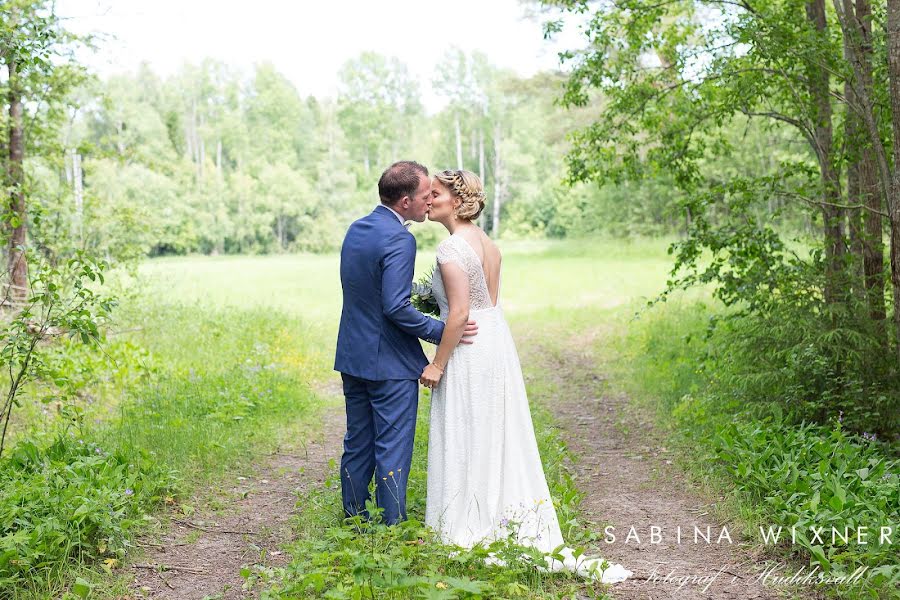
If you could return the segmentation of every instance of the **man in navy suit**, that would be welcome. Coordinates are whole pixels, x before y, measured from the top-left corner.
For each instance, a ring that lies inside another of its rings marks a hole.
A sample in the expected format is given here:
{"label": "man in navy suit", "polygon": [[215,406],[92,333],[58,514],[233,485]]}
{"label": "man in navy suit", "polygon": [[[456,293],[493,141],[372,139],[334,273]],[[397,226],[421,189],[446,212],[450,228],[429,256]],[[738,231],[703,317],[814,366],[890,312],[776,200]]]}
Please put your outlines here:
{"label": "man in navy suit", "polygon": [[[342,497],[345,515],[369,516],[364,505],[369,498],[368,487],[374,473],[376,485],[376,504],[384,509],[383,518],[386,523],[394,524],[406,518],[406,490],[413,449],[418,401],[418,380],[428,362],[418,339],[439,344],[444,324],[419,312],[410,303],[416,251],[415,237],[405,229],[404,220],[424,221],[431,203],[431,186],[427,168],[413,161],[400,161],[386,169],[377,183],[381,204],[370,214],[354,222],[346,233],[341,250],[340,274],[343,291],[343,305],[336,351],[335,370],[341,372],[347,412],[347,428],[341,465]],[[478,328],[471,321],[461,343],[470,343]]]}

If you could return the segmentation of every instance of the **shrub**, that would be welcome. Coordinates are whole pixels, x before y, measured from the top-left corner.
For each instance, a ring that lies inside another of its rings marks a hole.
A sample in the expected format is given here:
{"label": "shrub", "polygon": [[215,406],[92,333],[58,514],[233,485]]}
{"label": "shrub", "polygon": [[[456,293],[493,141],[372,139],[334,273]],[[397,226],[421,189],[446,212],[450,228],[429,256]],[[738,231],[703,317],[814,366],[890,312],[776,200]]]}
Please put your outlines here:
{"label": "shrub", "polygon": [[128,545],[128,533],[154,505],[159,504],[174,484],[174,475],[144,453],[127,455],[119,451],[108,452],[90,439],[77,437],[68,433],[58,432],[49,444],[39,436],[20,440],[0,465],[0,587],[42,577],[47,571],[56,571],[68,563],[85,559],[121,559]]}

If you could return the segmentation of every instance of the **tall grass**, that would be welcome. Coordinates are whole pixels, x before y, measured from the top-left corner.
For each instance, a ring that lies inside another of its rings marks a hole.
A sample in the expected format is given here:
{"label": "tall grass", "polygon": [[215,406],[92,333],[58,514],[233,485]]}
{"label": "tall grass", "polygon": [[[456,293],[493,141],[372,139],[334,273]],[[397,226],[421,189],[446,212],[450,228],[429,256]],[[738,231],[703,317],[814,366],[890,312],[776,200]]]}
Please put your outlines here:
{"label": "tall grass", "polygon": [[[103,396],[94,396],[93,418],[77,423],[51,414],[20,431],[12,453],[0,465],[0,597],[46,597],[70,588],[75,573],[89,580],[99,580],[127,556],[133,536],[159,507],[187,498],[197,487],[250,462],[278,442],[291,424],[299,428],[318,407],[309,383],[320,371],[323,358],[314,341],[305,336],[305,326],[295,317],[264,310],[209,309],[192,305],[139,302],[123,309],[117,329],[132,330],[127,343],[107,344],[105,368],[117,372],[130,359],[140,363],[140,376],[115,379],[122,384],[104,387]],[[92,374],[99,380],[109,377],[101,370]],[[128,348],[142,348],[138,354]]]}
{"label": "tall grass", "polygon": [[[704,334],[714,310],[700,302],[675,302],[646,313],[640,321],[621,321],[597,345],[614,383],[656,414],[659,426],[668,431],[671,443],[682,448],[682,464],[698,484],[726,497],[732,514],[741,516],[747,537],[760,539],[759,528],[775,524],[798,531],[797,541],[783,540],[773,548],[783,555],[806,561],[809,566],[834,576],[849,575],[860,568],[865,570],[861,586],[825,586],[827,594],[849,598],[884,598],[897,596],[900,582],[896,532],[900,517],[900,461],[896,461],[897,443],[849,432],[844,428],[849,415],[834,414],[828,424],[815,424],[793,418],[780,402],[756,403],[748,400],[737,383],[739,367],[722,358],[736,356],[728,330],[721,330],[708,339]],[[880,526],[893,527],[893,543],[879,543]],[[869,538],[864,545],[855,542],[857,527],[869,528]],[[844,536],[846,528],[851,533],[849,542],[829,537],[833,526]],[[810,530],[814,527],[825,529],[821,540]]]}

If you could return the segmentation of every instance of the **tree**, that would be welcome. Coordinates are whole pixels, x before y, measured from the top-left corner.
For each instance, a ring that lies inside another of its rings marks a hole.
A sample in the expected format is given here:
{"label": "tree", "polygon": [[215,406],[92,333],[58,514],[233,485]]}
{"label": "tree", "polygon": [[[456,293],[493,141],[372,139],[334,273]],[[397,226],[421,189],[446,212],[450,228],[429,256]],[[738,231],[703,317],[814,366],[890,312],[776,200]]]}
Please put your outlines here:
{"label": "tree", "polygon": [[409,151],[414,133],[413,124],[422,111],[417,83],[411,78],[405,65],[395,58],[386,58],[373,52],[365,52],[357,59],[346,62],[339,72],[340,87],[338,97],[338,120],[348,139],[354,141],[354,152],[362,164],[365,173],[369,175],[373,162],[378,165],[399,160],[401,155]]}
{"label": "tree", "polygon": [[[489,218],[491,235],[499,237],[501,208],[507,193],[504,155],[505,139],[512,128],[511,112],[516,102],[513,87],[508,84],[516,78],[510,73],[494,68],[483,53],[475,52],[469,56],[457,47],[447,52],[438,67],[433,82],[434,91],[448,100],[448,107],[443,111],[442,130],[453,133],[452,143],[442,146],[455,148],[455,164],[457,169],[467,169],[478,173],[491,197],[490,206],[482,215],[482,225],[486,226]],[[465,140],[469,140],[469,153],[464,152]],[[447,156],[446,151],[440,157]]]}
{"label": "tree", "polygon": [[28,288],[27,250],[28,242],[28,195],[24,164],[30,147],[35,145],[46,127],[59,117],[56,105],[72,87],[83,79],[83,71],[71,58],[71,48],[80,41],[62,27],[53,9],[55,3],[45,0],[9,0],[0,5],[0,57],[7,70],[3,110],[8,116],[8,127],[4,141],[7,151],[3,157],[7,210],[3,213],[8,235],[7,259],[9,280],[5,296],[6,300],[15,305],[21,305],[27,296]]}
{"label": "tree", "polygon": [[[822,295],[832,314],[843,311],[853,287],[864,287],[863,277],[855,280],[847,268],[847,229],[855,236],[861,229],[851,222],[848,228],[848,212],[859,208],[859,175],[851,180],[854,197],[848,200],[844,185],[849,156],[855,165],[866,150],[879,154],[888,127],[874,123],[872,96],[876,85],[863,57],[871,55],[861,37],[848,29],[844,0],[833,0],[844,25],[835,27],[836,16],[822,0],[801,3],[781,0],[729,3],[690,0],[651,4],[630,0],[621,0],[597,11],[586,32],[592,42],[586,51],[565,54],[574,65],[564,99],[568,105],[583,106],[594,100],[593,89],[604,97],[605,116],[578,133],[569,162],[573,181],[639,179],[665,170],[672,173],[678,186],[696,200],[685,202],[692,214],[709,209],[708,199],[737,193],[802,202],[820,211],[823,266]],[[730,148],[719,132],[739,115],[791,127],[807,144],[819,178],[797,187],[780,185],[808,173],[809,163],[800,161],[779,165],[782,177],[742,178],[731,181],[711,195],[699,169],[703,161],[726,155]],[[872,135],[865,144],[846,152],[835,143],[836,125],[849,111],[859,115]],[[870,235],[867,276],[872,320],[879,319],[877,235]],[[567,11],[590,11],[588,1],[548,2]],[[888,221],[894,226],[887,182],[890,169],[882,158],[883,194],[888,200]],[[900,305],[900,274],[892,267],[896,305]],[[853,99],[835,93],[835,84],[849,84]],[[870,194],[865,210],[873,215],[882,215]],[[855,57],[856,78],[851,76],[845,53]],[[872,217],[866,229],[873,234],[881,228]],[[562,25],[558,20],[547,27],[550,34]],[[868,22],[867,5],[862,5],[862,20]],[[900,339],[900,323],[897,319],[895,338]],[[851,22],[858,24],[860,17],[855,11]],[[892,249],[900,241],[892,234]],[[689,252],[680,256],[692,263]]]}
{"label": "tree", "polygon": [[[585,49],[562,54],[571,67],[563,99],[566,106],[603,108],[592,122],[575,133],[568,161],[570,183],[620,184],[670,177],[680,194],[679,206],[686,214],[686,236],[670,246],[676,262],[662,300],[675,289],[712,284],[715,296],[731,309],[726,314],[747,353],[743,391],[754,390],[753,399],[781,402],[769,393],[783,391],[795,400],[790,406],[800,417],[824,420],[839,410],[860,408],[860,424],[890,432],[895,421],[900,360],[900,72],[900,0],[889,1],[887,14],[859,0],[754,0],[750,1],[680,0],[668,2],[560,0],[543,3],[561,10],[564,17],[547,23],[548,35],[560,30],[568,13],[584,13]],[[721,168],[742,151],[730,133],[745,123],[766,132],[772,140],[787,134],[805,151],[786,156],[762,170]],[[817,230],[814,239],[788,240],[775,219],[789,205]],[[893,326],[885,336],[881,229],[889,228]],[[811,249],[807,256],[798,251],[794,240]],[[773,324],[787,323],[775,339]],[[771,374],[777,372],[781,383],[772,384]],[[790,362],[805,355],[802,367]]]}

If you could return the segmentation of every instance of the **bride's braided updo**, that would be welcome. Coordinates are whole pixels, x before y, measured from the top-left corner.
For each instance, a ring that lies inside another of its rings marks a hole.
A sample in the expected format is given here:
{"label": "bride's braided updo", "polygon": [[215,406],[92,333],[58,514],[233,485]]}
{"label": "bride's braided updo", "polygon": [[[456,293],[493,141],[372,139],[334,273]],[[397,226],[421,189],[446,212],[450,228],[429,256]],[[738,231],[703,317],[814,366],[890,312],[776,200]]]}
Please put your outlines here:
{"label": "bride's braided updo", "polygon": [[456,214],[458,218],[471,221],[478,218],[485,206],[485,195],[481,179],[473,172],[465,170],[445,170],[435,174],[435,178],[447,188],[453,196],[460,198],[461,202],[460,206],[456,208]]}

